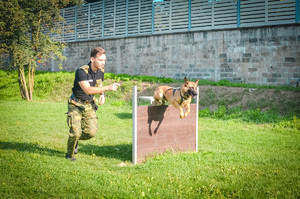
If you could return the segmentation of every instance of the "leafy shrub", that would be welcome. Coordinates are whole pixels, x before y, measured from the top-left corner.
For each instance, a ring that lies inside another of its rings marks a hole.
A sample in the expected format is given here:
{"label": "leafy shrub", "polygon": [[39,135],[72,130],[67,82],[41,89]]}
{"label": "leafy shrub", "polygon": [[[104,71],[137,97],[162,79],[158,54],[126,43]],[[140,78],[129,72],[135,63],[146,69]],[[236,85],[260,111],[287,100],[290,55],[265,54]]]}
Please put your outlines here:
{"label": "leafy shrub", "polygon": [[242,113],[243,120],[248,122],[261,123],[274,123],[278,122],[283,119],[283,115],[282,117],[275,109],[273,110],[264,111],[264,112],[260,110],[260,108],[256,109],[251,109],[246,111]]}
{"label": "leafy shrub", "polygon": [[223,118],[227,113],[227,109],[224,105],[222,105],[220,106],[219,107],[214,113],[213,111],[213,118]]}
{"label": "leafy shrub", "polygon": [[211,116],[211,114],[209,110],[209,108],[205,108],[205,109],[199,111],[199,117],[207,117]]}
{"label": "leafy shrub", "polygon": [[252,110],[253,109],[246,111],[244,115],[245,115],[245,119],[249,121],[251,120],[254,121],[259,121],[261,116],[260,117],[261,113],[259,107],[258,109]]}
{"label": "leafy shrub", "polygon": [[281,122],[280,121],[277,125],[280,127],[289,128],[297,129],[300,130],[300,118],[298,118],[295,116],[294,115],[291,119],[285,120]]}

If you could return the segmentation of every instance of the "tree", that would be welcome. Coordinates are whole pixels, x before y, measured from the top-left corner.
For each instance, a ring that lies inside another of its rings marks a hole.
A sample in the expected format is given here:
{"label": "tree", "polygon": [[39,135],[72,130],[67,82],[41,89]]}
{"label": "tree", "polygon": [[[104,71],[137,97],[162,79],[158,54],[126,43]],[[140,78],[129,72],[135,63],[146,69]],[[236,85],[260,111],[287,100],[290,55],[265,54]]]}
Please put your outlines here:
{"label": "tree", "polygon": [[[61,60],[66,58],[61,54],[66,45],[52,38],[53,34],[60,32],[61,28],[58,22],[62,22],[64,20],[62,16],[60,16],[60,9],[69,5],[80,5],[82,1],[80,0],[2,0],[0,3],[0,55],[9,55],[10,59],[10,64],[14,69],[18,69],[18,77],[21,95],[23,99],[30,101],[32,98],[34,83],[35,68],[37,67],[37,63],[42,63],[51,58]],[[28,81],[26,81],[26,76],[28,77]]]}

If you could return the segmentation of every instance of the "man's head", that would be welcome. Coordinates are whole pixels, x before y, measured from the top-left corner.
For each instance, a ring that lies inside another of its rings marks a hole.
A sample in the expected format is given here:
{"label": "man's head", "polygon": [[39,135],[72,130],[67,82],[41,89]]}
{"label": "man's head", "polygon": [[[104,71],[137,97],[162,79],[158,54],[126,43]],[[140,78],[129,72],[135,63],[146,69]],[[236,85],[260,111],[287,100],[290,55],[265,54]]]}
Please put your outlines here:
{"label": "man's head", "polygon": [[94,48],[91,52],[91,66],[92,70],[96,71],[97,70],[99,69],[104,70],[105,63],[106,61],[106,57],[105,50],[101,47],[98,47]]}

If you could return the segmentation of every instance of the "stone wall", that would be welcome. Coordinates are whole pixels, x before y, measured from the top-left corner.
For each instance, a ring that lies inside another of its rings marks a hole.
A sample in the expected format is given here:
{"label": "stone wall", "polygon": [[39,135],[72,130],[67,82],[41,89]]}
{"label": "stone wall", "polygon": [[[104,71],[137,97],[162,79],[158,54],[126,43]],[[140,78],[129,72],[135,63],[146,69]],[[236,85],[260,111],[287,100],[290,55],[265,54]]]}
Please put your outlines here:
{"label": "stone wall", "polygon": [[262,27],[225,30],[190,32],[125,38],[100,40],[94,41],[68,43],[68,48],[65,49],[64,54],[68,59],[63,62],[63,69],[58,69],[55,62],[48,62],[45,66],[40,66],[38,70],[57,70],[74,71],[78,67],[85,64],[89,61],[89,55],[92,48],[98,46],[105,47],[107,56],[106,71],[118,74],[126,73],[132,75],[143,75],[174,78],[179,80],[185,77],[196,79],[204,79],[218,81],[223,79],[227,79],[234,82],[240,82],[273,85],[296,85],[300,80],[300,25],[287,25],[285,26]]}

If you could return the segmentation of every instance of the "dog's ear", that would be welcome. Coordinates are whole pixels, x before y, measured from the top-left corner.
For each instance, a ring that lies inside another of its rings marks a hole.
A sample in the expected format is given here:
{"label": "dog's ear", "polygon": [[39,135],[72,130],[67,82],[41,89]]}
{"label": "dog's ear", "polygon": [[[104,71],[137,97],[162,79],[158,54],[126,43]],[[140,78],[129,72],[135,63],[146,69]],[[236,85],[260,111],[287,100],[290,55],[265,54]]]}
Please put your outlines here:
{"label": "dog's ear", "polygon": [[196,83],[197,86],[199,81],[200,80],[198,80],[194,82]]}
{"label": "dog's ear", "polygon": [[184,79],[184,86],[186,87],[188,84],[188,78],[186,76]]}

